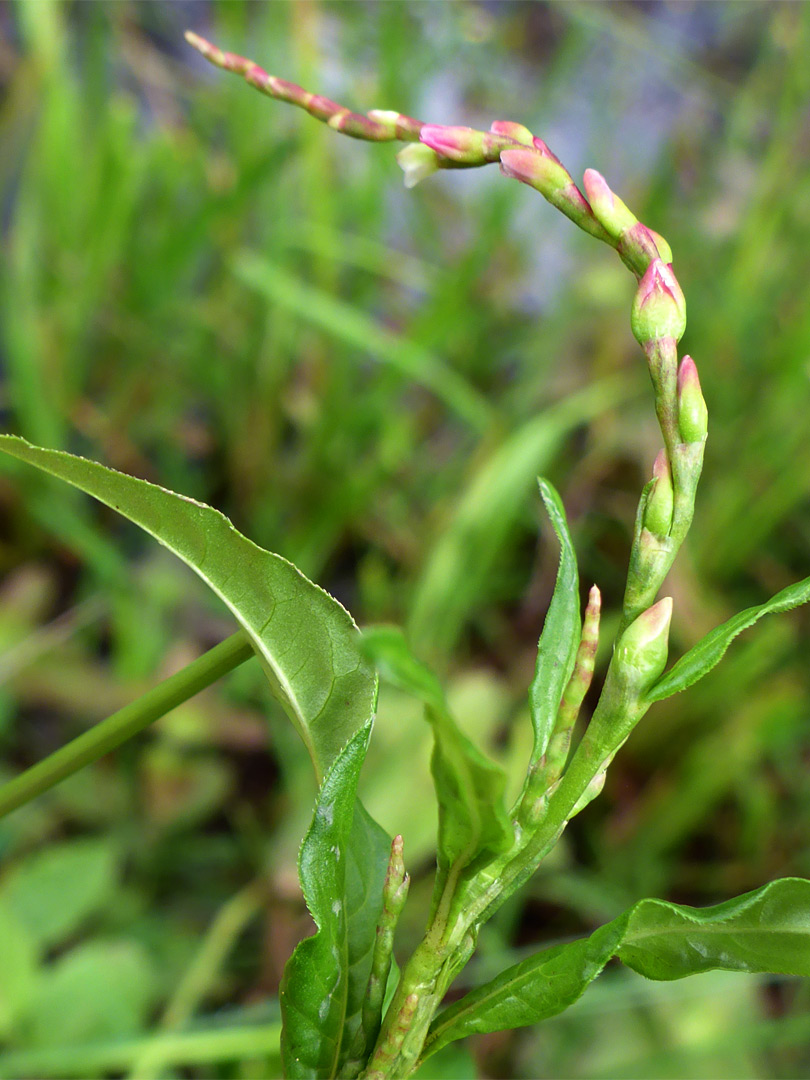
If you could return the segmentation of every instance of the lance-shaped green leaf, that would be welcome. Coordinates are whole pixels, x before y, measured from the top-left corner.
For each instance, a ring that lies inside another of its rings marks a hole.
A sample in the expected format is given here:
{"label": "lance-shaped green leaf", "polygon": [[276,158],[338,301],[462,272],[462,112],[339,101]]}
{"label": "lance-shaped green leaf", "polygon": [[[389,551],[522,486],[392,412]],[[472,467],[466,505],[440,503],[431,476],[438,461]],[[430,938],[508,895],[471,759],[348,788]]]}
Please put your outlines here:
{"label": "lance-shaped green leaf", "polygon": [[339,1076],[361,1021],[363,998],[370,971],[377,924],[382,908],[382,894],[391,840],[365,811],[356,796],[357,782],[371,731],[370,723],[353,737],[330,768],[320,789],[312,823],[303,843],[299,858],[299,875],[307,905],[318,928],[317,933],[299,944],[286,966],[281,988],[281,1004],[283,1021],[282,1054],[286,1077],[317,1080]]}
{"label": "lance-shaped green leaf", "polygon": [[655,899],[644,899],[585,939],[547,949],[510,968],[485,985],[474,990],[440,1014],[432,1024],[422,1059],[454,1040],[471,1035],[532,1025],[559,1013],[574,1003],[614,956],[639,973],[653,980],[673,980],[715,969],[810,976],[810,880],[791,878],[778,880],[745,895],[708,908],[693,908]]}
{"label": "lance-shaped green leaf", "polygon": [[363,632],[363,650],[375,661],[382,676],[423,701],[434,736],[432,770],[439,806],[438,869],[435,896],[439,896],[451,870],[458,873],[475,860],[485,860],[509,849],[514,841],[513,829],[504,805],[506,773],[493,762],[460,730],[448,709],[442,688],[434,674],[412,654],[401,631],[393,627],[377,627]]}
{"label": "lance-shaped green leaf", "polygon": [[535,676],[529,691],[529,700],[534,732],[532,762],[538,761],[546,751],[553,730],[563,692],[571,677],[581,634],[581,623],[576,556],[568,527],[562,502],[557,492],[547,480],[540,478],[538,482],[541,496],[561,548],[560,559],[554,591],[539,642]]}
{"label": "lance-shaped green leaf", "polygon": [[688,688],[700,679],[719,663],[732,641],[742,632],[753,625],[764,615],[787,611],[810,601],[810,577],[782,590],[767,602],[744,610],[713,630],[679,660],[663,675],[646,695],[647,702],[658,701]]}
{"label": "lance-shaped green leaf", "polygon": [[310,753],[319,781],[349,739],[368,722],[373,710],[376,691],[374,670],[358,649],[359,635],[351,616],[333,597],[307,579],[290,561],[257,546],[238,532],[223,514],[194,500],[67,453],[38,448],[17,437],[0,435],[0,449],[79,488],[133,521],[187,563],[225,603],[249,635],[276,696],[301,735]]}

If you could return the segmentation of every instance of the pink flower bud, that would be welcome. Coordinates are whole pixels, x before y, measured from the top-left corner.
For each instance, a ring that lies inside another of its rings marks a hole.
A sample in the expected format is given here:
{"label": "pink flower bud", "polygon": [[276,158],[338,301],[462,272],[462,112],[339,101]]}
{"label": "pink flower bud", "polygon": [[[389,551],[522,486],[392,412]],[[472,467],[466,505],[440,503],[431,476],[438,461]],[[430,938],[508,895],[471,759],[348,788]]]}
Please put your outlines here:
{"label": "pink flower bud", "polygon": [[601,174],[593,169],[587,169],[584,174],[584,184],[587,197],[595,216],[613,239],[618,240],[623,232],[635,224],[637,219],[618,196],[614,194]]}
{"label": "pink flower bud", "polygon": [[696,365],[690,356],[684,356],[678,372],[678,422],[681,438],[684,443],[702,442],[706,438],[708,426],[708,416],[706,403],[702,393]]}
{"label": "pink flower bud", "polygon": [[686,309],[684,296],[671,268],[658,259],[653,259],[641,279],[635,296],[631,313],[631,327],[636,339],[643,345],[661,338],[671,338],[677,341],[682,337],[686,324]]}
{"label": "pink flower bud", "polygon": [[491,124],[490,131],[495,134],[507,137],[528,146],[532,146],[533,142],[533,137],[530,131],[524,126],[518,123],[507,121],[496,121]]}
{"label": "pink flower bud", "polygon": [[572,184],[571,177],[553,156],[547,156],[535,149],[523,148],[515,148],[501,151],[500,158],[500,169],[504,176],[516,179],[536,189],[548,197],[548,193],[563,190]]}
{"label": "pink flower bud", "polygon": [[562,166],[559,158],[553,153],[545,142],[540,137],[533,137],[532,142],[533,147],[541,153],[545,157],[550,159],[559,165]]}
{"label": "pink flower bud", "polygon": [[658,250],[662,262],[666,264],[671,264],[673,260],[673,256],[671,247],[666,239],[660,234],[654,230],[648,227],[648,231],[652,237]]}
{"label": "pink flower bud", "polygon": [[484,164],[488,161],[497,160],[500,147],[498,143],[504,141],[468,127],[433,125],[425,124],[420,131],[420,142],[434,150],[439,156],[453,162],[469,165]]}

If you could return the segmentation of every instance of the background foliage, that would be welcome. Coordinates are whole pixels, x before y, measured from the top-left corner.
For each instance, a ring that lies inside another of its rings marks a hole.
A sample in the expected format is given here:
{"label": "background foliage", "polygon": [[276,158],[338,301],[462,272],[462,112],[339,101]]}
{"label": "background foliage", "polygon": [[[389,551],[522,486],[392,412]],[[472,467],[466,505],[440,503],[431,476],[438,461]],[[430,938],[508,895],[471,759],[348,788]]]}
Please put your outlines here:
{"label": "background foliage", "polygon": [[[556,568],[556,543],[540,523],[534,476],[545,471],[561,491],[574,529],[584,589],[596,580],[614,612],[620,600],[635,503],[658,446],[647,376],[627,327],[630,287],[614,256],[578,234],[535,194],[488,171],[442,174],[406,194],[392,148],[355,144],[211,69],[181,41],[187,26],[285,76],[357,107],[390,107],[440,123],[521,120],[540,133],[576,175],[592,164],[673,247],[690,310],[685,347],[696,357],[710,411],[710,440],[694,531],[672,577],[674,649],[682,651],[715,624],[809,573],[810,515],[807,420],[810,397],[810,8],[781,2],[677,3],[42,3],[0,6],[0,365],[3,430],[83,454],[217,505],[257,542],[290,558],[365,621],[403,623],[417,651],[448,677],[454,713],[510,767],[515,787],[531,741],[525,695]],[[271,1001],[293,943],[310,928],[295,878],[295,855],[315,795],[307,758],[251,663],[108,758],[0,824],[0,1075],[127,1074],[257,1077],[277,1069],[278,1018]],[[611,769],[605,795],[574,821],[553,861],[486,931],[467,986],[539,946],[584,934],[647,894],[708,905],[782,875],[810,876],[810,616],[806,609],[759,625],[700,686],[653,708]],[[0,771],[8,776],[46,754],[230,632],[233,623],[179,563],[111,513],[5,460],[0,465]],[[789,1077],[810,1071],[810,991],[799,982],[718,974],[666,985],[610,968],[577,1007],[537,1029],[481,1038],[430,1062],[447,1076]],[[390,831],[403,831],[415,897],[427,904],[435,818],[429,810],[428,732],[415,701],[385,689],[361,790],[367,806]],[[403,948],[421,930],[419,903],[401,930]]]}

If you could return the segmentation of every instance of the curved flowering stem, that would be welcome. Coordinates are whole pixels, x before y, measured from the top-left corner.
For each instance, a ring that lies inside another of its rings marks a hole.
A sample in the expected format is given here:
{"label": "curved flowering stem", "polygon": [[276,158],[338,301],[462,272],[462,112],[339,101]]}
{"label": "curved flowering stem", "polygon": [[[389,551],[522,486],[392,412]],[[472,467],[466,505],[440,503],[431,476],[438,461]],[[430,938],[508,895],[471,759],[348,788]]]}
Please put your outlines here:
{"label": "curved flowering stem", "polygon": [[[631,313],[631,328],[644,353],[652,381],[656,412],[664,444],[641,496],[630,557],[622,618],[599,701],[579,745],[569,754],[575,720],[591,679],[598,637],[600,598],[598,589],[592,589],[572,672],[562,693],[547,748],[531,767],[511,820],[514,841],[460,876],[433,915],[425,937],[404,968],[362,1077],[366,1080],[388,1080],[409,1075],[416,1066],[430,1023],[449,985],[472,955],[480,927],[533,872],[558,839],[568,821],[601,791],[610,762],[649,706],[648,690],[661,676],[667,661],[672,599],[655,600],[691,523],[707,428],[707,414],[694,361],[688,355],[678,362],[678,345],[686,326],[686,303],[672,267],[672,251],[664,238],[641,222],[593,168],[584,172],[584,193],[545,142],[519,123],[497,120],[487,132],[459,126],[431,125],[393,111],[371,110],[364,115],[269,74],[249,59],[218,49],[194,33],[186,33],[187,40],[213,64],[238,74],[266,95],[296,105],[338,132],[366,141],[408,143],[397,155],[409,188],[439,169],[468,168],[498,163],[502,174],[532,187],[584,231],[614,248],[638,282]],[[383,967],[382,952],[376,982],[368,1003],[365,1035],[376,1028]],[[362,1054],[358,1048],[351,1072],[355,1076]]]}
{"label": "curved flowering stem", "polygon": [[409,144],[397,155],[409,188],[439,169],[470,168],[498,162],[502,174],[532,187],[584,231],[613,247],[639,281],[631,316],[632,329],[647,358],[665,450],[656,461],[652,487],[645,489],[631,555],[621,631],[652,605],[691,523],[706,434],[706,413],[694,362],[687,356],[679,366],[677,345],[686,325],[685,301],[672,267],[672,250],[665,239],[638,219],[594,168],[584,171],[585,195],[547,144],[519,122],[495,121],[487,133],[463,126],[432,125],[391,110],[371,110],[364,115],[267,72],[256,63],[237,54],[222,50],[189,30],[185,39],[214,65],[243,77],[249,84],[269,96],[300,107],[336,131],[357,139],[375,142],[403,141]]}

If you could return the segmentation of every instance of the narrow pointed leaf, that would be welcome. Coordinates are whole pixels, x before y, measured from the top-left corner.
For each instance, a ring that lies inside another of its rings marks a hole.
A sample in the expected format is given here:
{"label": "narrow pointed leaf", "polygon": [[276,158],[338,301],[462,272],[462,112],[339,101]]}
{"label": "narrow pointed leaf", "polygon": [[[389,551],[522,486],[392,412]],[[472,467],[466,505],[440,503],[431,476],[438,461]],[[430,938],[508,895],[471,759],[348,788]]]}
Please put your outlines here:
{"label": "narrow pointed leaf", "polygon": [[542,499],[561,548],[559,565],[554,591],[539,642],[535,676],[529,691],[529,700],[534,732],[532,762],[538,761],[546,751],[554,726],[563,692],[572,674],[581,633],[581,623],[578,574],[576,558],[561,499],[550,483],[542,478],[538,480]]}
{"label": "narrow pointed leaf", "polygon": [[622,938],[621,929],[612,923],[598,929],[591,937],[547,949],[506,970],[490,982],[470,992],[439,1015],[432,1024],[423,1054],[426,1058],[450,1042],[470,1035],[533,1025],[560,1013],[576,1002],[588,986],[601,972]]}
{"label": "narrow pointed leaf", "polygon": [[489,858],[509,849],[514,841],[513,830],[504,803],[506,773],[492,761],[460,730],[448,709],[441,686],[433,673],[412,654],[400,630],[392,627],[378,627],[363,632],[363,649],[375,662],[384,677],[423,701],[434,736],[432,769],[439,807],[439,819],[437,896],[451,868],[461,870],[475,860]]}
{"label": "narrow pointed leaf", "polygon": [[362,1002],[370,970],[376,927],[382,908],[382,892],[391,840],[364,810],[356,796],[357,782],[370,735],[370,723],[353,737],[328,771],[320,790],[312,823],[299,853],[299,874],[307,905],[319,930],[299,944],[286,966],[281,988],[281,1004],[283,1021],[282,1054],[286,1077],[316,1080],[338,1076],[360,1022]]}
{"label": "narrow pointed leaf", "polygon": [[17,437],[0,435],[0,449],[69,483],[128,517],[188,564],[228,606],[251,639],[274,692],[306,744],[319,781],[349,739],[368,722],[374,707],[376,680],[372,667],[359,651],[359,635],[349,613],[326,592],[308,580],[290,561],[260,548],[238,532],[223,514],[194,500],[67,453],[38,448]]}
{"label": "narrow pointed leaf", "polygon": [[810,976],[810,881],[793,878],[778,880],[745,895],[708,908],[692,908],[655,899],[644,899],[585,939],[547,949],[510,968],[485,985],[474,990],[438,1016],[431,1027],[423,1059],[451,1041],[467,1036],[535,1024],[571,1006],[614,956],[639,973],[653,980],[672,980],[715,969]]}
{"label": "narrow pointed leaf", "polygon": [[763,604],[745,609],[712,631],[672,666],[646,695],[648,702],[656,702],[686,689],[695,683],[719,663],[732,641],[742,632],[753,625],[764,615],[788,611],[810,601],[810,577],[785,588]]}

